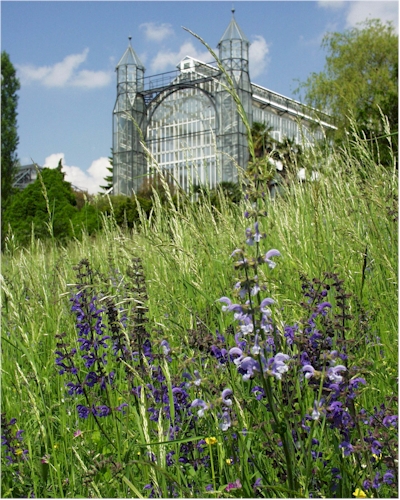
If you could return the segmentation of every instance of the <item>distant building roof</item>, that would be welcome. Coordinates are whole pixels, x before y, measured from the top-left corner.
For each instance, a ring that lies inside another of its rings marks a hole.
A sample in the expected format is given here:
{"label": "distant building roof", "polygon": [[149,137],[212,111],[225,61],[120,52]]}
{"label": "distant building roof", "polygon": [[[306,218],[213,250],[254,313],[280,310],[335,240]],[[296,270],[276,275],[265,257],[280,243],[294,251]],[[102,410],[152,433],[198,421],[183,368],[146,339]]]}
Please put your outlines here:
{"label": "distant building roof", "polygon": [[30,164],[28,165],[18,166],[18,171],[16,174],[13,186],[19,189],[23,189],[33,182],[37,179],[37,169],[40,171],[44,168],[36,164]]}

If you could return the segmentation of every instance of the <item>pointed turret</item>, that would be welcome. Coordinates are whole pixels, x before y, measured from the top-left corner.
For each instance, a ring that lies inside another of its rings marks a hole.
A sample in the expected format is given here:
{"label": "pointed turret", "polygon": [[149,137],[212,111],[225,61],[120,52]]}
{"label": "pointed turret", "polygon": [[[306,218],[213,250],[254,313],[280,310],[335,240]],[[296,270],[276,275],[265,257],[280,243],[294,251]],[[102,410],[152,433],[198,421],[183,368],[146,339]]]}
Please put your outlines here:
{"label": "pointed turret", "polygon": [[[231,94],[225,87],[230,83],[222,73],[220,79],[225,84],[220,87],[217,93],[217,108],[219,112],[219,123],[218,150],[224,152],[219,160],[222,167],[222,181],[238,182],[237,164],[244,169],[248,161],[248,146],[247,129],[238,111],[236,103]],[[247,117],[248,124],[252,125],[252,108],[251,85],[249,73],[249,42],[236,21],[234,15],[234,9],[232,9],[232,18],[218,45],[219,51],[219,58],[226,71],[230,76]]]}
{"label": "pointed turret", "polygon": [[232,9],[232,18],[221,39],[218,44],[219,52],[219,58],[227,70],[228,70],[238,83],[243,71],[248,73],[249,47],[249,41],[237,23],[234,16],[234,9]]}
{"label": "pointed turret", "polygon": [[117,89],[118,93],[135,92],[143,90],[143,81],[145,68],[137,55],[131,45],[131,37],[129,37],[129,44],[125,52],[116,66],[118,87]]}
{"label": "pointed turret", "polygon": [[146,108],[142,93],[144,86],[144,75],[145,69],[139,58],[131,46],[131,37],[129,37],[129,45],[118,63],[116,67],[117,77],[117,97],[114,109],[113,138],[113,160],[114,194],[124,194],[130,196],[133,192],[137,192],[142,182],[146,169],[146,161],[143,149],[140,142],[145,130],[145,118]]}

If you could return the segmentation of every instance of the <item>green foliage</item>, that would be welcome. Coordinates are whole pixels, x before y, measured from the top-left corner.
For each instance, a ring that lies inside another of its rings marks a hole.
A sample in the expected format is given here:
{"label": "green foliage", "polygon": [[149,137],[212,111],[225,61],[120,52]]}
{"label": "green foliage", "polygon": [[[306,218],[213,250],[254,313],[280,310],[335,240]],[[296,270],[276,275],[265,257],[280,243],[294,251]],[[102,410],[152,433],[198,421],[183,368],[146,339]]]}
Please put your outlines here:
{"label": "green foliage", "polygon": [[72,220],[73,229],[75,236],[80,237],[83,230],[90,235],[95,233],[102,229],[102,220],[99,212],[93,204],[86,203],[82,208],[74,213]]}
{"label": "green foliage", "polygon": [[19,141],[17,131],[17,109],[18,97],[17,92],[20,88],[20,84],[16,75],[16,71],[9,58],[9,55],[3,50],[1,56],[1,212],[3,220],[3,214],[12,193],[12,186],[15,174],[17,159],[17,147]]}
{"label": "green foliage", "polygon": [[99,186],[105,193],[109,191],[113,188],[113,150],[111,147],[111,156],[107,159],[109,159],[110,166],[106,168],[110,173],[110,175],[106,176],[103,180],[107,183],[103,186]]}
{"label": "green foliage", "polygon": [[325,70],[319,73],[314,73],[299,87],[305,91],[306,102],[319,109],[324,109],[332,115],[338,128],[335,139],[340,140],[344,138],[352,120],[355,120],[357,129],[361,135],[370,140],[377,139],[378,151],[387,161],[387,140],[378,138],[388,134],[383,125],[382,114],[387,117],[390,130],[397,144],[398,120],[398,38],[391,24],[383,24],[378,20],[369,20],[343,33],[329,33],[324,37],[322,45],[327,51]]}
{"label": "green foliage", "polygon": [[257,122],[253,122],[251,130],[252,138],[254,149],[255,157],[258,158],[263,157],[267,154],[272,151],[275,142],[270,135],[273,128],[272,126],[268,126],[264,123]]}
{"label": "green foliage", "polygon": [[153,206],[151,199],[139,196],[135,199],[134,197],[129,197],[122,195],[110,195],[106,196],[103,196],[97,199],[94,203],[97,210],[103,213],[107,216],[112,216],[118,226],[128,228],[132,228],[136,222],[140,220],[137,204],[138,203],[145,215],[148,216]]}
{"label": "green foliage", "polygon": [[38,175],[38,179],[23,190],[16,193],[4,215],[4,222],[8,228],[8,224],[19,243],[24,244],[28,243],[33,233],[36,238],[44,238],[53,237],[60,240],[71,237],[73,233],[71,223],[73,218],[77,211],[75,198],[71,188],[71,184],[64,180],[64,175],[61,171],[61,166],[55,169],[44,168]]}

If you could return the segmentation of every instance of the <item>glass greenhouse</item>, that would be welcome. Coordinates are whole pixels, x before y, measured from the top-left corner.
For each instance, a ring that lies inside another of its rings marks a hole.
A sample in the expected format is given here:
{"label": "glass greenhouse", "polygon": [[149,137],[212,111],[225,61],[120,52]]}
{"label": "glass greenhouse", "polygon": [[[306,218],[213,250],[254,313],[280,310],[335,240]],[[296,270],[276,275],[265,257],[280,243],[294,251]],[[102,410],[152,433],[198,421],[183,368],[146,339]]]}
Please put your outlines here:
{"label": "glass greenhouse", "polygon": [[[168,175],[168,179],[177,184],[187,191],[191,185],[207,184],[210,188],[223,181],[237,182],[239,168],[246,168],[249,157],[246,127],[238,112],[236,103],[228,91],[228,74],[240,99],[250,125],[254,122],[261,122],[272,128],[271,136],[278,141],[287,137],[299,143],[312,142],[323,137],[323,128],[330,128],[329,119],[318,112],[318,119],[301,104],[250,82],[249,70],[249,42],[233,17],[218,45],[219,59],[225,71],[221,71],[216,63],[208,64],[186,56],[179,64],[176,71],[145,77],[145,68],[134,51],[130,43],[117,66],[117,96],[114,111],[113,136],[114,194],[130,195],[139,192],[144,182],[161,172]],[[320,124],[316,131],[310,125]]]}

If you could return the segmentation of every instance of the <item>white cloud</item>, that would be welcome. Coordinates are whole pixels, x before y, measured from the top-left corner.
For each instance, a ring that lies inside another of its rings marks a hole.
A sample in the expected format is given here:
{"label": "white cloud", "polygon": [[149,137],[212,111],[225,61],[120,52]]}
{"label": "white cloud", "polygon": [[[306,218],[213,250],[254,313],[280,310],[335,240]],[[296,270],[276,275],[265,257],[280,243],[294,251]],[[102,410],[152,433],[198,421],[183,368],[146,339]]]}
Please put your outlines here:
{"label": "white cloud", "polygon": [[321,7],[333,10],[339,11],[340,9],[344,10],[346,22],[346,26],[349,28],[353,27],[357,24],[366,20],[375,18],[379,19],[384,23],[391,21],[398,32],[398,18],[399,16],[398,1],[386,1],[382,0],[374,1],[355,1],[331,0],[320,0],[317,4]]}
{"label": "white cloud", "polygon": [[100,185],[104,185],[104,178],[111,173],[106,169],[110,166],[109,159],[105,157],[101,157],[98,159],[93,161],[87,171],[82,170],[80,167],[74,166],[70,166],[65,163],[65,153],[55,153],[45,158],[44,167],[56,168],[61,160],[63,165],[62,170],[65,174],[65,180],[80,189],[88,191],[89,194],[97,194],[100,190]]}
{"label": "white cloud", "polygon": [[364,1],[349,2],[348,7],[348,11],[346,17],[346,22],[348,27],[353,27],[358,23],[366,20],[367,18],[372,19],[378,18],[384,23],[391,21],[398,32],[398,17],[399,13],[398,2],[390,1]]}
{"label": "white cloud", "polygon": [[33,82],[37,82],[47,87],[64,87],[68,86],[89,88],[102,87],[107,85],[111,82],[112,76],[112,72],[84,70],[78,68],[86,61],[89,49],[85,48],[81,54],[74,54],[66,56],[62,61],[50,66],[16,65],[20,79],[23,84],[29,84]]}
{"label": "white cloud", "polygon": [[254,36],[254,41],[250,44],[249,53],[249,67],[250,75],[254,78],[258,76],[264,72],[269,61],[269,47],[265,39],[259,35]]}
{"label": "white cloud", "polygon": [[342,8],[348,2],[345,0],[319,0],[317,4],[321,7],[326,8],[333,10],[338,10]]}
{"label": "white cloud", "polygon": [[147,22],[149,23],[144,23],[139,26],[140,29],[144,30],[145,35],[148,40],[158,42],[162,41],[170,36],[174,34],[174,30],[170,24],[164,23],[159,24],[152,22]]}
{"label": "white cloud", "polygon": [[192,42],[188,41],[183,44],[177,52],[174,52],[170,50],[163,50],[159,51],[152,61],[151,64],[151,70],[155,72],[158,71],[163,71],[167,69],[171,66],[175,67],[185,56],[189,56],[199,60],[206,63],[211,62],[213,58],[208,51],[200,51],[194,46]]}

